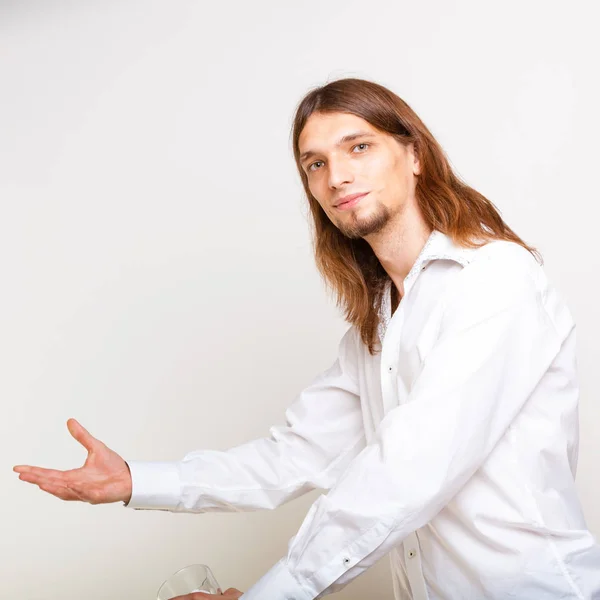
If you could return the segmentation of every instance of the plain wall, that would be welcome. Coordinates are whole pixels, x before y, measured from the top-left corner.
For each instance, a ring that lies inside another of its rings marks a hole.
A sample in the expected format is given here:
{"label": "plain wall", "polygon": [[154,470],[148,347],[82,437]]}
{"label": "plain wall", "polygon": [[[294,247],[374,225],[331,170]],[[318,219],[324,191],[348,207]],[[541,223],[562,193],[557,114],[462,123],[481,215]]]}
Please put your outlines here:
{"label": "plain wall", "polygon": [[[0,596],[24,599],[147,600],[167,575],[190,562],[207,562],[223,585],[247,589],[282,556],[318,491],[271,512],[184,515],[62,502],[18,480],[11,467],[22,462],[64,469],[81,465],[86,453],[67,433],[65,419],[75,416],[94,434],[128,459],[177,459],[196,448],[226,448],[267,433],[299,391],[334,360],[338,342],[346,326],[318,276],[313,262],[306,206],[292,160],[289,131],[295,106],[308,89],[340,76],[361,76],[389,86],[414,108],[442,144],[459,174],[496,204],[509,224],[544,255],[547,273],[564,295],[577,321],[581,386],[581,446],[577,483],[590,529],[600,536],[600,489],[597,478],[600,369],[596,367],[600,320],[597,309],[598,138],[600,134],[596,2],[446,1],[208,2],[185,0],[5,1],[0,3],[0,390],[3,410],[0,425]],[[391,598],[387,558],[337,595],[341,600]]]}

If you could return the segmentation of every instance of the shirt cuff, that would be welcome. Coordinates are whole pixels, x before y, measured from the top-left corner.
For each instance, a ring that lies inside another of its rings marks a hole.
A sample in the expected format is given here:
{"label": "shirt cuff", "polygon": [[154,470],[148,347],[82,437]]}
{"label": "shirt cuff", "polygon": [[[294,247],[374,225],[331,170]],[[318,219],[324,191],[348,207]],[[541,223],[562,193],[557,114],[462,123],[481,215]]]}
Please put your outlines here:
{"label": "shirt cuff", "polygon": [[162,462],[126,461],[130,470],[132,482],[132,496],[126,507],[136,509],[176,510],[181,503],[181,488],[177,463],[173,462]]}
{"label": "shirt cuff", "polygon": [[270,600],[313,600],[318,595],[315,591],[310,589],[305,585],[301,585],[290,572],[283,559],[272,568],[254,585],[240,597],[240,600],[264,600],[267,598]]}

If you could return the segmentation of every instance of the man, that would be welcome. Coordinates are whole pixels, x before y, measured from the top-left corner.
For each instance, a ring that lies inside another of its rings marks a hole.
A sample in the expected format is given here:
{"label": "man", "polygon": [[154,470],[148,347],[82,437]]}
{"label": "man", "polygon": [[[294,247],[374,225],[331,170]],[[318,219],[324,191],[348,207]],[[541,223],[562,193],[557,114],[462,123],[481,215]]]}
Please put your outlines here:
{"label": "man", "polygon": [[65,472],[22,466],[16,468],[21,478],[62,499],[95,503],[125,501],[131,508],[205,512],[273,508],[317,487],[329,491],[316,500],[283,558],[245,594],[231,589],[224,596],[249,600],[305,600],[322,597],[344,586],[389,552],[396,599],[600,598],[600,548],[586,527],[574,485],[578,440],[578,389],[575,360],[575,328],[570,312],[545,276],[534,251],[509,228],[488,200],[458,179],[431,133],[407,104],[388,89],[366,80],[342,79],[311,91],[298,106],[293,129],[293,150],[313,216],[316,261],[351,326],[340,343],[338,360],[303,391],[287,411],[285,426],[271,428],[271,436],[222,452],[198,450],[177,463],[126,462],[71,420],[70,433],[89,450],[84,467]]}

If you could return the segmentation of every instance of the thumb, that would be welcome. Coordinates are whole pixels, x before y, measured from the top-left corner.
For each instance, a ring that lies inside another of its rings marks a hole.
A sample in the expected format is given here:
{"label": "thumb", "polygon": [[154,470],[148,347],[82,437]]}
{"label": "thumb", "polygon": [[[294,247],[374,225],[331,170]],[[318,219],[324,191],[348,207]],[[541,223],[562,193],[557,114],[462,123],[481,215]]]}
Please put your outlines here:
{"label": "thumb", "polygon": [[72,418],[67,421],[67,427],[73,438],[86,448],[89,453],[93,451],[99,442],[99,441],[90,434],[79,422]]}

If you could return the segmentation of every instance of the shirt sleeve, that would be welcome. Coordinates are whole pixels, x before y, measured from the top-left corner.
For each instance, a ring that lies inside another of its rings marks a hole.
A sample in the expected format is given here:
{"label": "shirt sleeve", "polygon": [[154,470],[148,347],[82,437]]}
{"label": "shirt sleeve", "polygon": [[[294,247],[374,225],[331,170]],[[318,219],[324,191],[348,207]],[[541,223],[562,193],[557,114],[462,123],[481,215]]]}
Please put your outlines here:
{"label": "shirt sleeve", "polygon": [[452,498],[483,463],[549,368],[573,326],[566,307],[553,307],[549,312],[544,301],[544,288],[537,273],[521,256],[517,261],[484,260],[464,268],[446,296],[441,326],[437,340],[427,355],[405,403],[391,410],[381,422],[374,439],[351,463],[328,494],[320,496],[314,503],[296,536],[290,541],[287,555],[241,597],[245,600],[304,600],[319,598],[343,587],[403,541],[405,537],[431,520]]}
{"label": "shirt sleeve", "polygon": [[357,385],[354,372],[356,347],[355,335],[351,327],[340,341],[338,357],[332,367],[318,376],[295,400],[286,411],[286,424],[270,428],[270,437],[255,440],[225,451],[201,450],[189,453],[179,462],[152,462],[128,461],[132,479],[132,496],[127,506],[136,509],[157,509],[186,512],[230,511],[272,509],[315,488],[329,489],[347,466],[366,445]]}

